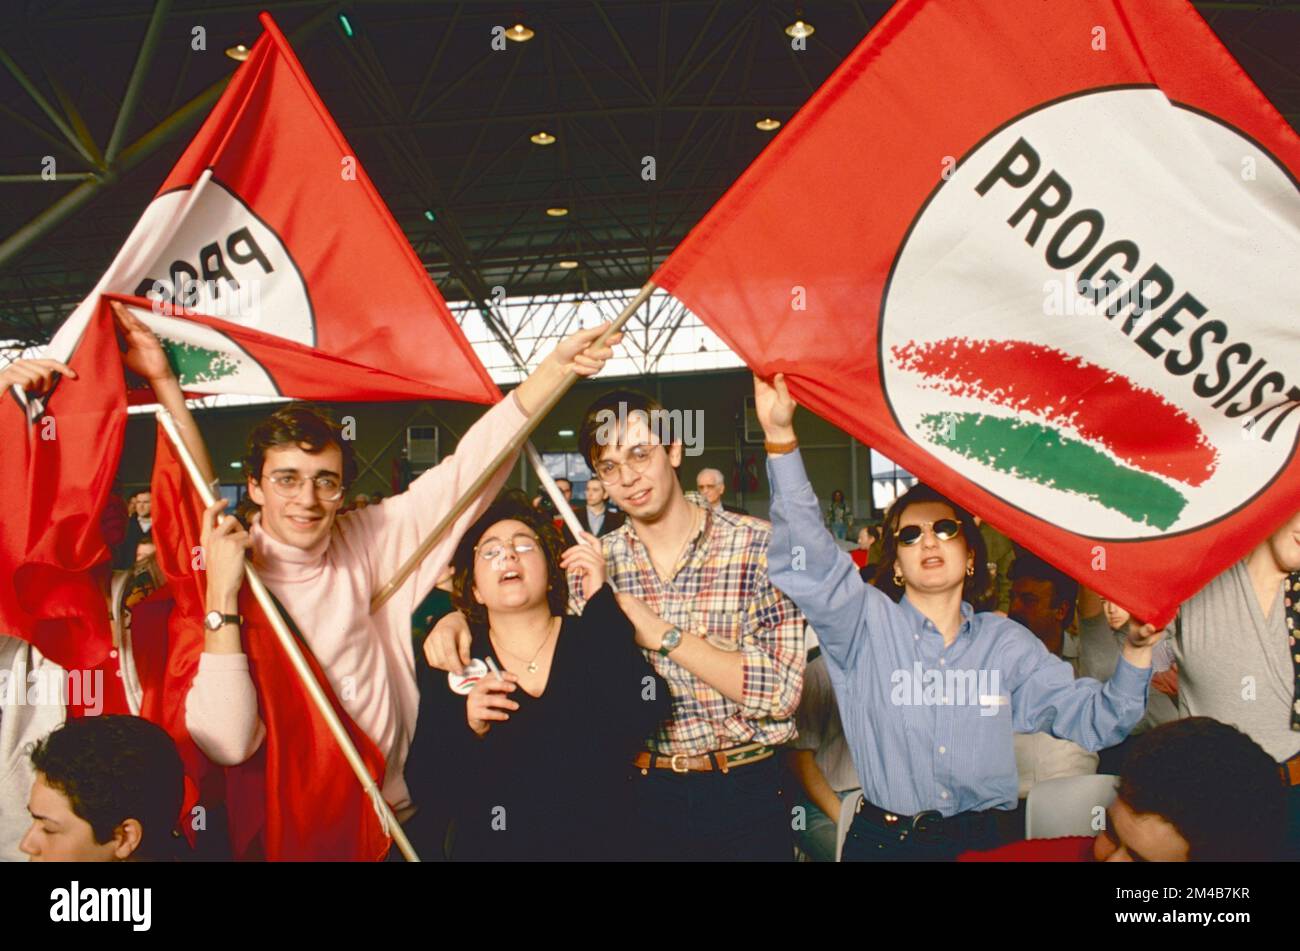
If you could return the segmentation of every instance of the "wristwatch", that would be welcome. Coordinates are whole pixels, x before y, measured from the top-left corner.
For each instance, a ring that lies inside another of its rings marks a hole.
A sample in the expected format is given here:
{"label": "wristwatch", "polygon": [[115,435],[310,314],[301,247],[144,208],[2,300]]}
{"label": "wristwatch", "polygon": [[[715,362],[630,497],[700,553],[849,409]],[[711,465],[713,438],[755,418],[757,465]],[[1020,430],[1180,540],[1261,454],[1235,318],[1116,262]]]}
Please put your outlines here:
{"label": "wristwatch", "polygon": [[682,638],[682,633],[677,626],[673,626],[663,634],[658,653],[666,657],[675,649],[680,645]]}
{"label": "wristwatch", "polygon": [[213,610],[205,614],[204,619],[205,629],[214,633],[227,624],[242,625],[243,621],[242,615],[234,614],[224,614],[217,610]]}

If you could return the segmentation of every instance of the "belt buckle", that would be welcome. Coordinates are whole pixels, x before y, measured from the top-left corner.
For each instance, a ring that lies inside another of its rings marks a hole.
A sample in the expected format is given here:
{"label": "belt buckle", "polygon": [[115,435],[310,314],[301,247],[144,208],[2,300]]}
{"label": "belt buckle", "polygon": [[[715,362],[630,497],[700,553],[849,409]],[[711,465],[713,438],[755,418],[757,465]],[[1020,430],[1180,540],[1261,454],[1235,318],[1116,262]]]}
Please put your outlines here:
{"label": "belt buckle", "polygon": [[942,813],[936,810],[927,810],[913,815],[911,822],[911,831],[921,838],[935,839],[941,836],[940,824],[943,818]]}
{"label": "belt buckle", "polygon": [[689,772],[689,768],[685,765],[679,765],[679,760],[686,760],[687,754],[681,753],[674,753],[670,758],[670,764],[671,768],[674,773],[683,774]]}

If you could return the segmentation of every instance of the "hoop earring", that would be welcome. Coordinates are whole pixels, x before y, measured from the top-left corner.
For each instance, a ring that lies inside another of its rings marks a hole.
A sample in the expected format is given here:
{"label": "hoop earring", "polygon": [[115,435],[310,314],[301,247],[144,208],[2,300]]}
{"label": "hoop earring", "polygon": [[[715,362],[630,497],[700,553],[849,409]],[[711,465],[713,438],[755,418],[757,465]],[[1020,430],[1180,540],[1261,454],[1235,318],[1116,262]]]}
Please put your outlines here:
{"label": "hoop earring", "polygon": [[969,562],[966,572],[967,577],[973,577],[975,572],[974,564]]}
{"label": "hoop earring", "polygon": [[904,579],[896,565],[893,575],[893,580],[896,586],[900,588],[904,587]]}

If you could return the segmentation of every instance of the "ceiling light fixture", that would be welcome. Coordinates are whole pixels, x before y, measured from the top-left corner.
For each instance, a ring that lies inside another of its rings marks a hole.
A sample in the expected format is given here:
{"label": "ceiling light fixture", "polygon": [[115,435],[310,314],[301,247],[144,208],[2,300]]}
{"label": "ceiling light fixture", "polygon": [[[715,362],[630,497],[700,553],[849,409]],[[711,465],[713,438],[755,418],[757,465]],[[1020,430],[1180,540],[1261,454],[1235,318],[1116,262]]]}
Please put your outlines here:
{"label": "ceiling light fixture", "polygon": [[796,13],[796,20],[784,29],[785,34],[793,38],[806,38],[812,35],[815,31],[814,26],[810,23],[803,21]]}
{"label": "ceiling light fixture", "polygon": [[565,217],[570,211],[565,207],[548,207],[546,210],[546,214],[551,217]]}
{"label": "ceiling light fixture", "polygon": [[236,45],[225,49],[225,55],[233,60],[240,62],[246,61],[250,53],[250,49],[242,43]]}
{"label": "ceiling light fixture", "polygon": [[557,263],[559,268],[569,270],[579,268],[579,262],[575,260],[562,260]]}
{"label": "ceiling light fixture", "polygon": [[504,32],[505,37],[510,40],[516,42],[526,42],[535,36],[535,32],[521,23],[516,23],[515,25]]}
{"label": "ceiling light fixture", "polygon": [[755,127],[761,131],[768,132],[774,131],[781,127],[781,122],[772,118],[768,117],[755,122]]}
{"label": "ceiling light fixture", "polygon": [[552,144],[556,141],[556,137],[545,130],[542,130],[530,136],[530,140],[535,144],[542,146],[548,146]]}

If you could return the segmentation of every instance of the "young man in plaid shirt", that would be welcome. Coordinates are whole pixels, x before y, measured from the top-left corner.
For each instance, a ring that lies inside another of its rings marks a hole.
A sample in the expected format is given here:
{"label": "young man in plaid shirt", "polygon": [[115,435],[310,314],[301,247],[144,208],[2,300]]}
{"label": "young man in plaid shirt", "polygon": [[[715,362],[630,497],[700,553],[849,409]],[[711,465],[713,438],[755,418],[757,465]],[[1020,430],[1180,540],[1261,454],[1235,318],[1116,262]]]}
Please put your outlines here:
{"label": "young man in plaid shirt", "polygon": [[[666,424],[671,418],[655,400],[635,391],[614,391],[588,408],[579,435],[579,448],[627,520],[621,528],[601,538],[609,579],[651,662],[673,691],[673,715],[639,753],[631,752],[639,824],[650,858],[685,860],[790,860],[790,804],[781,796],[779,762],[774,749],[793,738],[805,664],[804,619],[792,602],[772,586],[766,570],[770,525],[758,518],[711,510],[686,499],[677,477],[684,446]],[[456,620],[436,628],[425,653],[433,664],[444,667],[457,664]]]}

